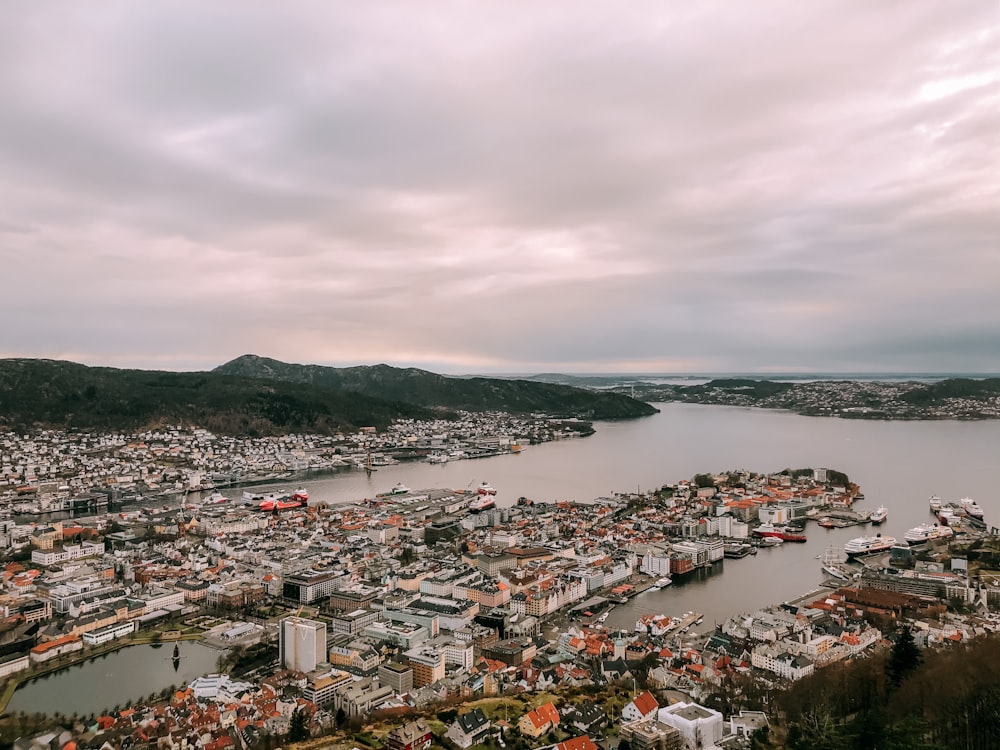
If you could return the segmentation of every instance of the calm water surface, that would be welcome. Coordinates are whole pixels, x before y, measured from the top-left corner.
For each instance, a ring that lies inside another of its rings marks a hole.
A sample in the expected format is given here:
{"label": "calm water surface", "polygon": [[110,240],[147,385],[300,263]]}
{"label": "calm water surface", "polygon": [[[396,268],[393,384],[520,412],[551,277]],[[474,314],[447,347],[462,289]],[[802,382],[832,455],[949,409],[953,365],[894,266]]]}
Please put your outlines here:
{"label": "calm water surface", "polygon": [[[598,423],[595,436],[527,447],[521,454],[443,464],[407,463],[382,468],[368,477],[363,471],[346,470],[304,482],[314,502],[347,503],[387,491],[400,481],[412,488],[472,488],[486,480],[499,490],[499,504],[513,504],[520,496],[543,501],[570,500],[588,501],[617,492],[647,490],[701,473],[743,468],[767,473],[785,468],[826,467],[844,471],[863,488],[868,509],[885,503],[890,514],[881,532],[900,538],[912,526],[931,520],[926,499],[933,493],[950,500],[970,495],[978,501],[991,524],[1000,524],[1000,468],[996,459],[1000,442],[1000,422],[890,422],[804,417],[785,412],[699,405],[663,404],[659,415],[632,421]],[[740,560],[727,560],[709,575],[642,595],[613,611],[607,625],[631,629],[638,614],[649,612],[674,614],[697,610],[705,615],[703,628],[759,606],[788,600],[815,589],[822,579],[819,557],[829,545],[842,546],[848,539],[865,533],[867,526],[828,531],[810,523],[806,544],[786,544]],[[15,694],[10,710],[90,713],[214,671],[218,651],[186,643],[179,672],[174,672],[166,648],[134,647],[30,684]],[[243,490],[227,490],[225,494],[237,498]]]}
{"label": "calm water surface", "polygon": [[[369,477],[356,469],[307,483],[312,501],[351,502],[385,491],[400,481],[412,488],[471,488],[486,480],[498,489],[500,504],[511,504],[522,496],[538,500],[588,500],[618,492],[650,489],[701,473],[743,468],[768,472],[785,468],[826,467],[845,471],[865,492],[864,509],[886,504],[890,515],[881,532],[898,538],[916,524],[931,521],[926,500],[933,493],[950,500],[970,495],[981,504],[990,523],[1000,525],[1000,466],[997,459],[1000,442],[1000,422],[918,421],[893,422],[798,416],[788,412],[704,405],[660,404],[661,414],[633,421],[598,423],[595,436],[527,447],[521,454],[440,464],[414,463],[382,468]],[[639,612],[682,613],[689,610],[705,613],[704,627],[764,604],[781,602],[813,590],[822,579],[819,557],[829,545],[839,546],[871,527],[826,530],[810,523],[806,544],[787,544],[741,560],[727,560],[714,575],[645,594],[612,612],[608,625],[631,628]]]}
{"label": "calm water surface", "polygon": [[222,651],[194,642],[181,642],[180,657],[175,663],[172,659],[173,644],[131,646],[32,681],[18,688],[8,706],[7,713],[26,712],[77,714],[83,716],[104,711],[161,691],[171,685],[178,686],[206,674],[215,672],[218,658]]}

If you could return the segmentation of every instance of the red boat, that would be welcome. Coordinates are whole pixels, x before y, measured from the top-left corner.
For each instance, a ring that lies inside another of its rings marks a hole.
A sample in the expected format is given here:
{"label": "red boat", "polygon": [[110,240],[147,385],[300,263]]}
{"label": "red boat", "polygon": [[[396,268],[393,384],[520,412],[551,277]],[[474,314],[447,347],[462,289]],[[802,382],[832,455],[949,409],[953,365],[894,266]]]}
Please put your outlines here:
{"label": "red boat", "polygon": [[488,495],[496,495],[497,491],[490,485],[486,482],[482,482],[479,486],[477,491],[479,495],[487,496]]}
{"label": "red boat", "polygon": [[261,501],[258,507],[259,511],[270,512],[287,510],[307,506],[307,499],[295,496],[290,496],[278,493],[268,493]]}
{"label": "red boat", "polygon": [[761,524],[752,531],[754,535],[761,538],[771,537],[775,537],[788,542],[806,542],[807,538],[805,534],[783,526],[774,526],[771,524]]}

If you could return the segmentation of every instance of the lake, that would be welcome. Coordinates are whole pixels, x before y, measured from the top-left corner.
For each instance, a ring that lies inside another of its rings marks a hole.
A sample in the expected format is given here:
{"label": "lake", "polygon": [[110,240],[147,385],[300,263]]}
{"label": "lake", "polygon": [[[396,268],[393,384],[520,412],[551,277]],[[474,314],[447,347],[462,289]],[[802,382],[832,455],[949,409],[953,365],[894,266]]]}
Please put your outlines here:
{"label": "lake", "polygon": [[203,675],[215,672],[218,658],[223,652],[196,642],[184,641],[179,644],[180,657],[176,662],[172,659],[173,643],[129,646],[33,680],[18,688],[8,705],[7,713],[56,713],[81,715],[98,714],[117,705],[123,708],[128,701],[134,701],[172,686],[179,686]]}

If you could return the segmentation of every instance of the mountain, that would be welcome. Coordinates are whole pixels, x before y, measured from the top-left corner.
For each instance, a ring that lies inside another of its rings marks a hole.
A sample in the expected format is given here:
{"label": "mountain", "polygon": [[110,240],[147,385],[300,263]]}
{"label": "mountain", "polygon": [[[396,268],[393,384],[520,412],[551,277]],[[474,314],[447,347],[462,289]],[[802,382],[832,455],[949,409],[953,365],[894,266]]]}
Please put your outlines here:
{"label": "mountain", "polygon": [[330,388],[287,382],[270,382],[216,373],[130,370],[89,366],[63,361],[28,359],[0,359],[0,426],[19,430],[43,427],[91,430],[130,430],[165,424],[197,425],[224,434],[267,435],[300,432],[327,434],[347,428],[371,425],[382,428],[394,419],[406,417],[424,419],[440,415],[426,408]]}
{"label": "mountain", "polygon": [[288,364],[264,358],[245,355],[210,372],[172,372],[90,367],[72,362],[36,359],[0,359],[0,429],[27,430],[42,427],[91,430],[132,430],[168,424],[200,426],[222,434],[269,435],[297,432],[329,433],[370,425],[383,429],[393,420],[402,418],[425,419],[451,415],[450,410],[532,412],[597,419],[633,417],[656,413],[653,407],[621,395],[522,381],[449,378],[420,370],[395,368],[383,365],[342,369]]}
{"label": "mountain", "polygon": [[630,418],[649,415],[658,412],[654,407],[621,394],[595,391],[556,384],[497,378],[474,377],[470,378],[449,377],[414,368],[399,368],[383,365],[337,368],[315,365],[291,364],[253,355],[244,355],[216,368],[212,373],[258,379],[344,389],[374,397],[430,408],[434,407],[475,411],[493,410],[517,413],[544,413],[556,416],[602,419]]}

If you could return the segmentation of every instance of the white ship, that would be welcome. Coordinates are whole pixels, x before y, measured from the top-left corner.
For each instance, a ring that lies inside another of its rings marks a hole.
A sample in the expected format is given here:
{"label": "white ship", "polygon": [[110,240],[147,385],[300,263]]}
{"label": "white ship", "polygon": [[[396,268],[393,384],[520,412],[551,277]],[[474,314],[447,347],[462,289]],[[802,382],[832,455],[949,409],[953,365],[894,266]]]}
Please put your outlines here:
{"label": "white ship", "polygon": [[872,524],[880,525],[887,519],[888,509],[883,504],[870,514],[870,520]]}
{"label": "white ship", "polygon": [[908,530],[904,536],[904,540],[909,544],[918,544],[932,540],[949,538],[954,535],[954,531],[950,526],[930,524],[923,524]]}
{"label": "white ship", "polygon": [[842,580],[850,580],[854,572],[850,567],[845,565],[841,551],[834,547],[829,547],[824,553],[822,559],[822,570],[832,577]]}
{"label": "white ship", "polygon": [[961,499],[959,502],[960,507],[964,510],[967,515],[973,518],[982,519],[984,515],[983,511],[976,501],[967,497]]}
{"label": "white ship", "polygon": [[887,551],[896,545],[896,538],[889,536],[884,536],[880,535],[868,537],[859,537],[851,540],[844,545],[844,551],[848,558],[864,555]]}

